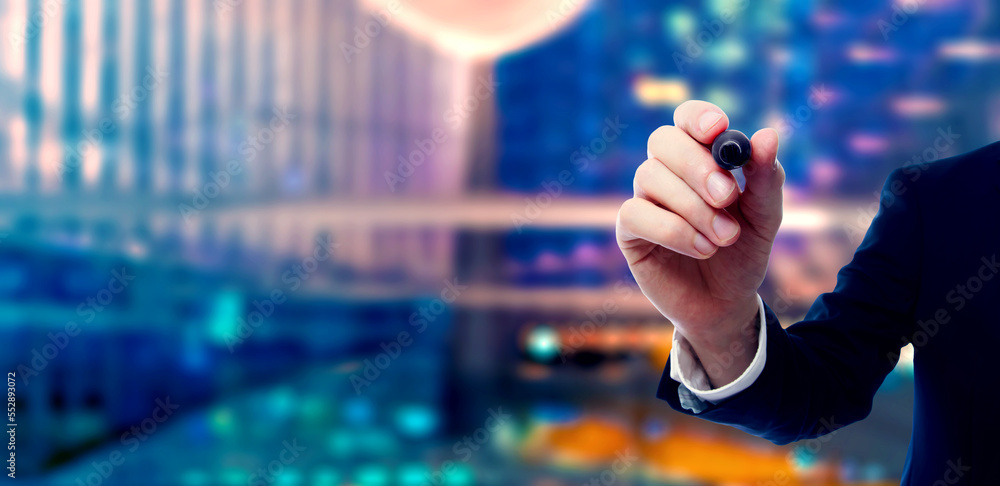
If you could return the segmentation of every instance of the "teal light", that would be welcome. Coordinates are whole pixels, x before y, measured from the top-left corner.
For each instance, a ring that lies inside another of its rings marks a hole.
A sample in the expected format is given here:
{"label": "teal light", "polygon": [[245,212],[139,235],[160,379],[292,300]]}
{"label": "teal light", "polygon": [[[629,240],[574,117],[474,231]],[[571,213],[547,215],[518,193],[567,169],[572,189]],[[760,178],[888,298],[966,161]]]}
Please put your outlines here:
{"label": "teal light", "polygon": [[346,457],[350,455],[351,451],[355,449],[356,445],[353,435],[350,434],[343,430],[337,430],[330,434],[327,444],[328,449],[333,457]]}
{"label": "teal light", "polygon": [[676,39],[681,39],[689,35],[693,34],[697,23],[693,15],[687,9],[677,8],[665,15],[664,22],[665,31]]}
{"label": "teal light", "polygon": [[394,415],[396,425],[405,436],[417,438],[425,437],[433,433],[436,429],[438,425],[438,416],[431,408],[421,405],[406,405],[398,407]]}
{"label": "teal light", "polygon": [[219,343],[226,344],[227,340],[231,341],[240,339],[237,333],[239,324],[238,319],[242,310],[243,302],[243,298],[241,294],[234,290],[226,290],[217,295],[214,301],[209,322],[209,330],[211,339]]}
{"label": "teal light", "polygon": [[355,474],[355,480],[359,486],[382,486],[389,484],[389,472],[387,468],[383,466],[375,464],[368,464],[360,467]]}
{"label": "teal light", "polygon": [[815,454],[802,446],[798,446],[793,451],[791,456],[793,460],[794,467],[798,469],[808,469],[814,467],[817,462],[817,458]]}
{"label": "teal light", "polygon": [[705,100],[717,105],[718,106],[725,106],[727,114],[732,118],[744,112],[744,103],[741,102],[739,95],[730,89],[719,85],[708,87],[706,91]]}
{"label": "teal light", "polygon": [[233,413],[230,408],[223,406],[210,411],[210,422],[212,430],[219,436],[231,435],[235,431]]}
{"label": "teal light", "polygon": [[292,413],[297,404],[297,401],[294,392],[288,387],[280,387],[270,391],[269,404],[270,411],[274,417],[287,417]]}
{"label": "teal light", "polygon": [[317,397],[309,397],[302,400],[302,403],[299,409],[301,416],[310,422],[320,422],[327,414],[326,407],[326,403],[321,399]]}
{"label": "teal light", "polygon": [[749,9],[750,2],[743,0],[711,0],[707,5],[709,15],[720,16],[725,13],[738,18],[745,10]]}
{"label": "teal light", "polygon": [[379,454],[391,454],[397,452],[399,444],[395,436],[386,431],[381,429],[371,428],[356,433],[360,450],[368,451]]}
{"label": "teal light", "polygon": [[313,475],[312,486],[334,486],[341,482],[341,476],[338,471],[327,468],[315,470]]}
{"label": "teal light", "polygon": [[296,486],[301,484],[302,476],[298,469],[294,469],[286,465],[286,467],[276,479],[276,483],[280,486]]}
{"label": "teal light", "polygon": [[201,470],[195,469],[191,469],[184,471],[181,477],[182,483],[189,486],[194,486],[209,485],[209,477],[207,473]]}
{"label": "teal light", "polygon": [[548,361],[556,357],[559,353],[561,343],[558,333],[550,327],[545,325],[540,325],[531,330],[527,337],[527,351],[530,356],[537,361]]}
{"label": "teal light", "polygon": [[743,64],[747,59],[747,53],[742,43],[729,39],[718,41],[710,50],[714,59],[719,65],[727,67],[737,66]]}
{"label": "teal light", "polygon": [[403,486],[418,486],[424,484],[431,469],[426,464],[420,463],[403,464],[398,471],[399,484]]}
{"label": "teal light", "polygon": [[220,482],[225,485],[232,486],[243,486],[247,481],[248,474],[246,471],[239,469],[234,469],[231,468],[225,469],[220,473]]}
{"label": "teal light", "polygon": [[474,484],[475,474],[472,468],[466,464],[456,464],[447,475],[446,473],[444,484],[448,486],[469,486]]}

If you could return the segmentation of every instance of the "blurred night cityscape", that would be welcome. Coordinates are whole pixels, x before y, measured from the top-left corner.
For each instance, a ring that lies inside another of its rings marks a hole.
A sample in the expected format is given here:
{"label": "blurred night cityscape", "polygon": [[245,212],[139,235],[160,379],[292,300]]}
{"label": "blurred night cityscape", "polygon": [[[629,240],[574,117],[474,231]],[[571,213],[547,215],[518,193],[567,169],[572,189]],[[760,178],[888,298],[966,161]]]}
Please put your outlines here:
{"label": "blurred night cityscape", "polygon": [[670,350],[672,327],[640,293],[615,242],[615,216],[645,155],[647,138],[685,99],[708,99],[728,112],[733,127],[748,132],[771,125],[781,133],[779,157],[786,169],[785,216],[761,295],[789,326],[833,283],[874,217],[878,191],[890,171],[961,153],[1000,139],[1000,31],[995,2],[984,0],[761,0],[569,0],[470,2],[419,0],[6,0],[0,8],[0,361],[16,380],[16,480],[38,485],[450,485],[898,485],[910,436],[913,389],[911,350],[882,386],[870,418],[821,439],[783,446],[675,413],[653,395]]}

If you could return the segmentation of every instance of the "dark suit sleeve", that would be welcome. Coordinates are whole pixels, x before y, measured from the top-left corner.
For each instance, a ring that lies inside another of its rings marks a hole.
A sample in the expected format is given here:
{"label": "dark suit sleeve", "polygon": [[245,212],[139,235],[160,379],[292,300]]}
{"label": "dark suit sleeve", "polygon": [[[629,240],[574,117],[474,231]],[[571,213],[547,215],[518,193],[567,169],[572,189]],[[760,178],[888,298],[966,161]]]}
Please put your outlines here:
{"label": "dark suit sleeve", "polygon": [[[715,422],[730,425],[779,444],[815,437],[862,419],[870,413],[874,395],[886,376],[896,365],[900,348],[907,343],[914,331],[914,314],[922,257],[919,210],[916,206],[915,188],[908,186],[900,170],[895,170],[883,188],[878,212],[852,261],[839,272],[836,288],[818,298],[803,321],[783,329],[771,308],[766,308],[767,344],[765,366],[760,376],[749,388],[715,405],[711,404],[696,416]],[[681,407],[678,395],[679,383],[670,378],[669,360],[656,395],[686,415],[694,413]]]}

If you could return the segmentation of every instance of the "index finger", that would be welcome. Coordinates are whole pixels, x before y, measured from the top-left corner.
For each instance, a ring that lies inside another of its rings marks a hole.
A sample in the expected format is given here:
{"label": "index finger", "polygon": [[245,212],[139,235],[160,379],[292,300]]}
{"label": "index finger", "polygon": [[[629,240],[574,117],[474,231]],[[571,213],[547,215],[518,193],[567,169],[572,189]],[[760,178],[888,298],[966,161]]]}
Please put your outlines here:
{"label": "index finger", "polygon": [[678,106],[674,112],[674,125],[685,131],[688,135],[704,145],[710,145],[718,135],[729,128],[729,120],[725,113],[717,106],[709,102],[698,100],[689,100]]}

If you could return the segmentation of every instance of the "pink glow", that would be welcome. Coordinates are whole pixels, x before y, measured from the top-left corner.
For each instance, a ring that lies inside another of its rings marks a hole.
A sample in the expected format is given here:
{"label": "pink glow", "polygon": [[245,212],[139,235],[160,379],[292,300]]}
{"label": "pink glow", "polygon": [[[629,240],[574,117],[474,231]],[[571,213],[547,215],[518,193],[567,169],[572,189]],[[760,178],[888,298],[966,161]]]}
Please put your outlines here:
{"label": "pink glow", "polygon": [[386,2],[378,0],[362,0],[366,11],[388,13],[390,20],[389,25],[396,24],[416,37],[427,41],[446,51],[452,52],[464,57],[489,58],[524,47],[555,32],[568,25],[586,7],[588,0],[567,1],[563,0],[474,0],[459,2],[444,0],[410,0],[396,4],[400,7],[395,14],[388,10]]}
{"label": "pink glow", "polygon": [[875,135],[865,134],[853,134],[848,141],[853,151],[863,154],[875,154],[884,152],[888,147],[888,141],[883,137]]}
{"label": "pink glow", "polygon": [[915,95],[916,96],[899,97],[892,100],[892,107],[899,114],[907,116],[928,116],[940,114],[944,110],[945,106],[944,102],[939,98],[931,96],[927,96]]}

